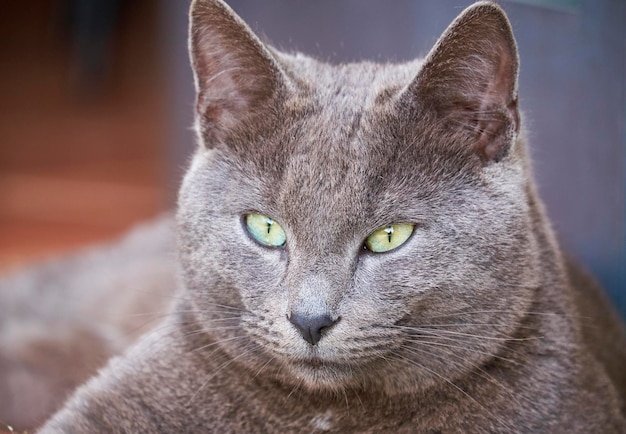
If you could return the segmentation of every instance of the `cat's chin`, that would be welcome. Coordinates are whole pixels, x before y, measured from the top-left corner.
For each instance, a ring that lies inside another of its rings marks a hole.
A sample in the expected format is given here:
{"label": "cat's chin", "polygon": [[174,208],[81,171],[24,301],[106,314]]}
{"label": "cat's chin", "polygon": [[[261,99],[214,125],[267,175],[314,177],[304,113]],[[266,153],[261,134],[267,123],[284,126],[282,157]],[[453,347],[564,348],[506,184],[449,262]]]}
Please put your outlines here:
{"label": "cat's chin", "polygon": [[355,385],[359,382],[355,376],[355,371],[354,367],[344,363],[331,362],[318,357],[311,357],[311,358],[291,360],[284,366],[289,368],[281,370],[279,381],[290,383],[306,389],[314,391],[335,390]]}
{"label": "cat's chin", "polygon": [[[335,393],[341,391],[376,391],[389,397],[405,395],[427,390],[436,385],[440,375],[431,371],[425,371],[403,363],[395,364],[386,361],[382,363],[372,360],[333,361],[316,356],[301,358],[283,359],[279,369],[273,372],[274,379],[290,387],[294,387],[312,392],[328,392]],[[451,380],[455,377],[447,372],[446,376]]]}

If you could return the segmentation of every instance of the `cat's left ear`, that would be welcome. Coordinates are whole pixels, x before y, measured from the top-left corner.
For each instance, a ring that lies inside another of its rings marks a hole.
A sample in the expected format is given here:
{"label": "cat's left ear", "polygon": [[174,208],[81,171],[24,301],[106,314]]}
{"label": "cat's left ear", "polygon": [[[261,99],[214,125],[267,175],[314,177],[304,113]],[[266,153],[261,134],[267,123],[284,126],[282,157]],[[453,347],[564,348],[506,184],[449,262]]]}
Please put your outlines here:
{"label": "cat's left ear", "polygon": [[497,161],[505,155],[519,130],[519,121],[517,85],[519,63],[517,49],[511,27],[503,10],[496,3],[480,2],[469,7],[449,26],[426,58],[420,71],[405,93],[404,97],[414,99],[423,109],[435,111],[438,117],[452,120],[454,126],[471,131],[471,143],[473,150],[485,163]]}
{"label": "cat's left ear", "polygon": [[189,46],[197,93],[196,108],[196,116],[205,146],[210,147],[243,129],[250,129],[264,122],[263,116],[269,111],[271,105],[286,87],[286,79],[273,55],[241,19],[222,0],[193,0],[190,9],[190,25]]}

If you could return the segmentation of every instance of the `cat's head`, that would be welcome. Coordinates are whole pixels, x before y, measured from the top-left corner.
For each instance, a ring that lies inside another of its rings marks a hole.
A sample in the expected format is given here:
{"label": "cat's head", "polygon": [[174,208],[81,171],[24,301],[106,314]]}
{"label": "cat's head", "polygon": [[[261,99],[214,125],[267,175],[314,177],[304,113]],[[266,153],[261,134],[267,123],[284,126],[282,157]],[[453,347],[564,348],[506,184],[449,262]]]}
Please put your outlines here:
{"label": "cat's head", "polygon": [[190,49],[197,87],[196,124],[200,144],[181,188],[178,217],[181,255],[186,287],[205,329],[236,362],[285,382],[317,390],[371,386],[391,393],[411,390],[455,377],[497,354],[514,332],[536,284],[536,249],[532,226],[528,171],[521,140],[517,93],[518,57],[510,26],[501,8],[485,1],[467,8],[450,26],[425,59],[398,65],[365,63],[331,66],[299,54],[285,54],[263,44],[225,4],[218,0],[196,0],[191,7]]}

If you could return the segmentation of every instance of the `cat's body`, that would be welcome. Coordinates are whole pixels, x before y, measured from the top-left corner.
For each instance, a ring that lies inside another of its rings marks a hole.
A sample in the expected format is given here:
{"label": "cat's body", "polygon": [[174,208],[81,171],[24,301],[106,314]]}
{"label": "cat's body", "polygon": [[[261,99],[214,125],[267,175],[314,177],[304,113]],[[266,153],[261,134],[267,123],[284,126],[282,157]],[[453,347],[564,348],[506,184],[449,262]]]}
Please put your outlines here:
{"label": "cat's body", "polygon": [[[215,0],[192,3],[191,51],[198,92],[197,123],[200,145],[181,188],[177,225],[183,286],[168,318],[76,392],[63,409],[44,426],[42,433],[141,432],[408,432],[624,432],[626,343],[622,328],[592,282],[563,259],[534,190],[517,108],[517,52],[504,12],[489,2],[472,6],[453,23],[426,59],[401,65],[360,64],[329,66],[300,55],[286,55],[265,47],[227,7]],[[412,236],[384,254],[362,248],[378,228],[394,229],[396,224],[412,225]],[[247,225],[249,215],[266,216],[268,234],[276,221],[284,228],[285,244],[262,242]]]}
{"label": "cat's body", "polygon": [[175,258],[175,241],[172,218],[168,215],[136,228],[121,239],[104,246],[97,246],[23,270],[19,270],[0,280],[0,422],[9,424],[17,429],[33,428],[43,423],[55,410],[59,409],[72,391],[96,372],[111,356],[119,354],[142,334],[159,323],[171,302],[177,283],[177,268]]}

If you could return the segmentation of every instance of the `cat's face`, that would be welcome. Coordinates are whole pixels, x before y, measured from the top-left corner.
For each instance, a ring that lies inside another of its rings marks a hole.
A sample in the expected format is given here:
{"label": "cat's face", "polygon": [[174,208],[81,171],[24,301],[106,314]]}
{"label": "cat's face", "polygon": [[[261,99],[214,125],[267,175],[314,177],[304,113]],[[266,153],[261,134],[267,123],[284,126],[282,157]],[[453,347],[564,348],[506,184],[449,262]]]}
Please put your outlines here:
{"label": "cat's face", "polygon": [[[180,247],[185,282],[201,322],[223,350],[252,371],[275,376],[282,381],[312,389],[373,386],[394,394],[456,377],[499,351],[506,339],[513,336],[520,313],[529,302],[534,285],[535,249],[527,200],[527,171],[517,137],[516,54],[506,19],[497,7],[484,4],[466,12],[453,24],[425,62],[396,65],[355,64],[335,67],[321,64],[302,56],[289,56],[266,49],[226,7],[215,1],[196,1],[192,7],[192,54],[198,85],[198,126],[201,144],[184,181],[179,202]],[[381,227],[383,236],[395,228],[399,246],[380,254],[365,241]],[[258,235],[265,225],[278,236],[274,239]],[[478,44],[487,40],[492,44],[486,52]]]}

